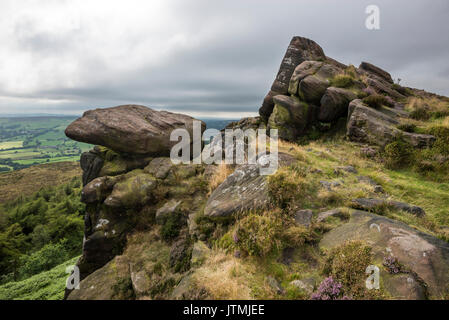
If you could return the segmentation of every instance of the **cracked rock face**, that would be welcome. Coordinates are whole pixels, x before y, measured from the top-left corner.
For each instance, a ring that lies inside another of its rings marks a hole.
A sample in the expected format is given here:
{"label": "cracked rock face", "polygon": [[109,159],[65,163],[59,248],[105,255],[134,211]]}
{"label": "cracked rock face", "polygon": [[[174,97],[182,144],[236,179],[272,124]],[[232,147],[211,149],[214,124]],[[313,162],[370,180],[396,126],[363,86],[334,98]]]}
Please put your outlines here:
{"label": "cracked rock face", "polygon": [[[226,178],[224,182],[215,189],[210,196],[206,204],[204,211],[205,216],[214,217],[228,217],[239,212],[250,209],[259,209],[264,208],[269,204],[268,193],[267,176],[261,175],[259,170],[264,164],[265,156],[258,160],[260,164],[256,165],[247,164],[238,166],[234,172]],[[287,154],[279,153],[279,166],[287,165],[293,162],[294,158]]]}
{"label": "cracked rock face", "polygon": [[207,202],[204,212],[205,216],[216,217],[227,217],[238,212],[249,209],[256,209],[264,207],[268,205],[268,196],[267,177],[259,174],[259,166],[255,165],[241,165],[212,193]]}
{"label": "cracked rock face", "polygon": [[415,147],[422,147],[431,146],[435,139],[433,135],[410,133],[402,131],[397,128],[398,120],[391,116],[392,115],[369,107],[363,104],[362,100],[356,99],[349,104],[349,113],[347,125],[347,135],[351,141],[355,141],[364,143],[368,143],[372,145],[383,146],[394,141],[397,137],[401,135],[403,139]]}

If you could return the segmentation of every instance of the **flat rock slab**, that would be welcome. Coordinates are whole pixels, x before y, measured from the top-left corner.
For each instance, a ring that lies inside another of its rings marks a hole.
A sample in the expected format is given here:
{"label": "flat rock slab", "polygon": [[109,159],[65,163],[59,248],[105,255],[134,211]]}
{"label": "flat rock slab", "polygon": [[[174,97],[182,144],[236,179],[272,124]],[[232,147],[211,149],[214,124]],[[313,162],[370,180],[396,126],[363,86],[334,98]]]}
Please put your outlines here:
{"label": "flat rock slab", "polygon": [[[145,154],[166,156],[170,154],[171,147],[178,143],[170,141],[170,135],[173,130],[179,128],[185,128],[190,134],[192,138],[193,122],[194,118],[186,115],[173,113],[165,111],[156,111],[147,107],[139,105],[123,105],[118,107],[90,110],[85,112],[82,117],[77,119],[68,126],[65,131],[66,136],[74,140],[91,144],[100,145],[107,147],[117,152],[136,154]],[[205,131],[205,125],[202,121],[202,131]]]}
{"label": "flat rock slab", "polygon": [[382,112],[367,106],[359,99],[355,99],[349,104],[348,111],[347,134],[348,138],[352,141],[360,142],[380,146],[384,146],[394,141],[400,136],[407,142],[413,146],[421,148],[431,146],[435,140],[435,136],[424,134],[410,133],[400,130],[396,127],[399,123],[396,117],[391,116],[388,112]]}
{"label": "flat rock slab", "polygon": [[[376,264],[381,265],[384,257],[391,254],[398,259],[399,263],[403,264],[406,268],[416,273],[428,286],[428,292],[432,298],[441,298],[446,292],[449,281],[449,243],[430,235],[418,231],[401,222],[377,215],[361,211],[355,211],[351,214],[350,221],[326,233],[320,243],[320,247],[328,249],[338,246],[347,241],[354,240],[360,240],[364,241],[373,248],[374,257]],[[385,283],[389,279],[381,275],[381,283]]]}
{"label": "flat rock slab", "polygon": [[[224,182],[215,189],[210,196],[207,202],[204,211],[204,215],[211,217],[228,217],[236,213],[251,209],[259,209],[267,207],[269,203],[267,175],[260,175],[260,165],[246,164],[237,167],[235,171],[226,178]],[[279,166],[290,165],[296,161],[295,157],[283,153],[279,153]]]}
{"label": "flat rock slab", "polygon": [[341,208],[337,208],[322,212],[320,212],[317,216],[317,222],[321,222],[325,220],[330,217],[337,217],[342,219],[347,218],[347,216]]}
{"label": "flat rock slab", "polygon": [[425,211],[420,207],[412,205],[402,202],[391,200],[371,198],[359,198],[352,200],[352,206],[355,208],[369,211],[373,211],[380,207],[389,207],[410,213],[419,217],[425,216]]}

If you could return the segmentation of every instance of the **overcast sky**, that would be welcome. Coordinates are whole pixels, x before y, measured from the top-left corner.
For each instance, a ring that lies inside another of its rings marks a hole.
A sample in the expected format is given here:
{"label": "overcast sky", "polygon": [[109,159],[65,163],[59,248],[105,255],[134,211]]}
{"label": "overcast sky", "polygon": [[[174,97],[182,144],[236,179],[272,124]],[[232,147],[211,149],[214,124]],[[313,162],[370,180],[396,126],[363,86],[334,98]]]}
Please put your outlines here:
{"label": "overcast sky", "polygon": [[[327,55],[347,64],[351,63],[358,66],[361,61],[369,61],[389,71],[393,77],[403,79],[401,84],[449,95],[449,0],[417,1],[312,0],[308,1],[282,0],[159,0],[116,0],[67,1],[63,0],[0,0],[0,113],[68,113],[79,114],[88,109],[134,103],[204,117],[219,116],[233,118],[256,114],[262,100],[272,83],[291,37],[297,35],[311,38],[321,45]],[[380,7],[380,30],[365,29],[365,7],[374,3]]]}

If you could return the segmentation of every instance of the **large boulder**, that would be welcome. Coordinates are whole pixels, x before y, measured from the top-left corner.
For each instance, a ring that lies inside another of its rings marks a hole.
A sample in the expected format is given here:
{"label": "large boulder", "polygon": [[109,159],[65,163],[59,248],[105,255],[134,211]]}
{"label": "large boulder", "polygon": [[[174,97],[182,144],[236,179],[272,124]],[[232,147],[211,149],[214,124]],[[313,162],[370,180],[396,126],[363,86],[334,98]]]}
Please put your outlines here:
{"label": "large boulder", "polygon": [[299,96],[303,98],[305,101],[319,105],[320,101],[326,90],[330,86],[329,80],[320,77],[315,75],[310,75],[303,79],[299,84]]}
{"label": "large boulder", "polygon": [[[261,175],[259,170],[265,160],[259,159],[259,164],[246,164],[238,166],[235,171],[226,178],[223,183],[218,186],[211,194],[206,204],[204,211],[205,216],[217,218],[225,218],[246,210],[254,210],[266,208],[269,204],[267,175]],[[294,157],[283,153],[279,153],[278,158],[278,165],[280,166],[293,164],[296,160]]]}
{"label": "large boulder", "polygon": [[392,84],[394,83],[392,78],[390,74],[384,70],[374,65],[367,62],[362,62],[359,67],[361,69],[367,72],[375,75],[388,82]]}
{"label": "large boulder", "polygon": [[343,116],[347,115],[347,109],[350,102],[358,97],[351,91],[342,88],[330,87],[327,88],[325,93],[322,97],[320,102],[321,104],[319,111],[318,120],[325,122],[331,122]]}
{"label": "large boulder", "polygon": [[405,99],[405,96],[393,89],[390,83],[387,82],[380,79],[370,78],[368,77],[366,80],[366,84],[373,89],[376,93],[389,96],[390,97],[397,100],[404,99]]}
{"label": "large boulder", "polygon": [[157,180],[152,176],[139,171],[138,169],[127,174],[128,176],[115,184],[110,195],[105,199],[104,204],[109,207],[118,208],[118,207],[131,208],[139,207],[149,202],[153,197],[152,191],[157,187]]}
{"label": "large boulder", "polygon": [[321,47],[315,42],[309,39],[297,36],[292,38],[292,39],[285,54],[275,80],[269,92],[264,99],[263,103],[259,111],[259,113],[263,120],[267,121],[274,107],[273,97],[279,94],[287,94],[291,77],[296,67],[301,63],[308,60],[321,61],[325,61],[326,57]]}
{"label": "large boulder", "polygon": [[[192,140],[193,122],[194,118],[186,115],[173,113],[165,111],[156,111],[147,107],[138,105],[125,105],[109,108],[90,110],[84,113],[82,117],[74,121],[66,128],[65,132],[68,137],[74,140],[92,144],[105,146],[117,152],[136,154],[163,155],[169,155],[172,146],[178,143],[175,141],[170,141],[170,135],[173,130],[179,128],[184,128],[189,132]],[[201,129],[205,131],[205,125],[202,121]]]}
{"label": "large boulder", "polygon": [[372,198],[358,198],[352,200],[351,205],[355,208],[362,209],[368,211],[372,211],[374,212],[380,208],[384,208],[386,207],[402,211],[404,211],[419,217],[423,217],[425,215],[425,211],[421,207],[412,205],[402,202],[392,200]]}
{"label": "large boulder", "polygon": [[80,288],[76,290],[72,290],[67,299],[70,300],[113,300],[130,299],[134,298],[134,292],[130,275],[129,261],[123,256],[118,256],[103,267],[86,277],[80,284]]}
{"label": "large boulder", "polygon": [[[385,257],[394,256],[403,267],[405,274],[417,279],[424,282],[431,298],[441,299],[447,292],[449,280],[449,243],[430,235],[416,230],[401,222],[377,215],[361,211],[354,211],[348,222],[326,233],[320,243],[321,248],[329,249],[340,245],[347,241],[354,240],[361,240],[366,242],[372,249],[374,256],[374,263],[381,266]],[[396,288],[395,282],[399,280],[385,276],[381,272],[381,282],[394,298],[395,292],[404,292],[403,287],[396,290],[388,289],[392,286]]]}
{"label": "large boulder", "polygon": [[322,49],[316,42],[306,38],[295,36],[292,39],[285,55],[283,59],[279,70],[275,80],[271,88],[271,90],[285,95],[288,91],[289,83],[292,75],[296,67],[301,63],[308,60],[320,60],[324,61],[326,58]]}
{"label": "large boulder", "polygon": [[292,95],[297,95],[299,83],[306,77],[314,74],[320,69],[323,64],[323,62],[315,61],[304,61],[296,67],[290,80],[289,85],[288,92]]}
{"label": "large boulder", "polygon": [[274,97],[275,107],[269,119],[268,124],[269,129],[278,129],[279,137],[286,140],[294,140],[296,136],[303,132],[307,124],[309,108],[307,104],[301,101],[296,97],[281,95]]}
{"label": "large boulder", "polygon": [[431,146],[435,140],[434,136],[425,134],[407,133],[395,127],[399,123],[398,120],[385,113],[367,106],[359,99],[355,99],[349,104],[348,111],[347,134],[348,138],[352,141],[361,142],[379,146],[383,146],[395,140],[400,136],[414,147],[424,147]]}
{"label": "large boulder", "polygon": [[246,164],[238,167],[232,174],[227,177],[225,181],[214,190],[208,200],[204,212],[205,216],[212,217],[228,217],[236,213],[246,210],[263,208],[268,206],[268,189],[266,177],[259,174],[259,166]]}

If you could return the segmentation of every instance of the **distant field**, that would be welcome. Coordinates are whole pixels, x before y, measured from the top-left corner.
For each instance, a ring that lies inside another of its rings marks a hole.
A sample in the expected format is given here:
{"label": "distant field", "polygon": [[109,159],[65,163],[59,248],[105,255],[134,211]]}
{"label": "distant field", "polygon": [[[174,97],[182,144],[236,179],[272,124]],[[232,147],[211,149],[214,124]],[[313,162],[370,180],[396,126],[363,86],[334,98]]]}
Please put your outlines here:
{"label": "distant field", "polygon": [[78,161],[81,153],[90,149],[91,145],[74,141],[67,138],[64,133],[65,128],[77,117],[69,116],[40,116],[38,117],[16,117],[0,118],[0,172],[25,168],[36,164],[49,163],[65,161]]}
{"label": "distant field", "polygon": [[0,143],[0,150],[15,148],[22,148],[23,144],[23,141],[5,141]]}

